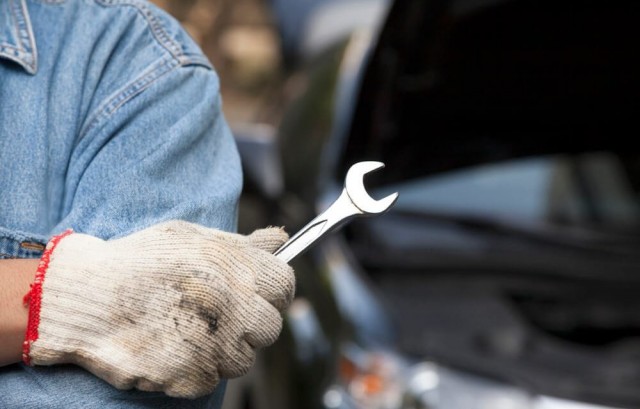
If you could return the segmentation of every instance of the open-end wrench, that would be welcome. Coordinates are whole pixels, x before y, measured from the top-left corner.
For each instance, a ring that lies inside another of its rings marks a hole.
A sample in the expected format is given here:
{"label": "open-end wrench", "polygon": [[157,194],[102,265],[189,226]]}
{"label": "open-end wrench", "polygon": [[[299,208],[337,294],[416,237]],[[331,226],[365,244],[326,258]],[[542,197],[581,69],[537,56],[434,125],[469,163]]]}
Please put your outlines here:
{"label": "open-end wrench", "polygon": [[378,200],[372,198],[365,189],[363,181],[365,175],[384,166],[383,162],[365,161],[353,164],[347,173],[343,190],[340,196],[323,212],[302,228],[274,253],[279,259],[289,262],[298,255],[302,253],[318,240],[330,232],[334,231],[356,216],[369,216],[384,213],[396,202],[398,196],[397,192]]}

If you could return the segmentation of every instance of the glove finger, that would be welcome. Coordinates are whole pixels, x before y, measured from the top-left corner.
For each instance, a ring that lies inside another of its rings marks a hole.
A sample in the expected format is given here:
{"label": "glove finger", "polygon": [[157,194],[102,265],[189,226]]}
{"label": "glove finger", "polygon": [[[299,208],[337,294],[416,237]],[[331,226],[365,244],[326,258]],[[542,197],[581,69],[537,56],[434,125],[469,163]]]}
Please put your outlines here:
{"label": "glove finger", "polygon": [[288,240],[289,236],[283,228],[275,227],[271,227],[267,228],[256,230],[248,236],[250,244],[269,253],[274,253],[279,248]]}
{"label": "glove finger", "polygon": [[172,382],[166,387],[165,392],[168,396],[193,399],[211,393],[215,388],[219,382],[219,377],[216,371],[212,371],[205,377],[197,377],[195,380],[193,376],[188,375],[179,377]]}
{"label": "glove finger", "polygon": [[282,329],[282,324],[283,320],[279,311],[270,303],[260,297],[254,297],[255,305],[255,316],[249,317],[244,339],[254,348],[263,348],[272,344],[276,341]]}
{"label": "glove finger", "polygon": [[135,384],[136,389],[138,389],[142,391],[151,392],[162,391],[163,389],[162,385],[156,382],[144,378],[140,378],[139,380],[138,378],[136,385]]}
{"label": "glove finger", "polygon": [[282,311],[288,307],[294,296],[295,292],[295,277],[293,268],[283,261],[272,255],[267,255],[260,260],[258,270],[256,274],[256,293],[275,307],[278,311]]}
{"label": "glove finger", "polygon": [[242,339],[238,339],[237,343],[224,345],[228,348],[221,360],[218,367],[220,377],[228,379],[241,376],[247,373],[255,361],[255,351],[249,343]]}

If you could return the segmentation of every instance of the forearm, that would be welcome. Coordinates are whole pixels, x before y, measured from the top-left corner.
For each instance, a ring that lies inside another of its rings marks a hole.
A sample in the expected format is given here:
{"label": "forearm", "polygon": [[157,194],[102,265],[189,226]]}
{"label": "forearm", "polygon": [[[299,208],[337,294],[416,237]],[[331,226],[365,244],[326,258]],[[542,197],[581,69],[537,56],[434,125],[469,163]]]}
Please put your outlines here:
{"label": "forearm", "polygon": [[[254,361],[257,350],[275,342],[282,328],[282,313],[291,301],[296,286],[292,268],[272,253],[289,239],[285,230],[275,227],[257,230],[249,235],[240,235],[179,220],[169,220],[117,239],[107,240],[85,234],[68,232],[52,237],[42,257],[42,278],[28,295],[32,315],[28,317],[21,303],[37,268],[36,264],[4,264],[0,271],[12,292],[5,291],[6,317],[3,322],[7,345],[0,345],[3,363],[17,362],[21,358],[23,334],[28,333],[24,360],[31,365],[77,364],[119,389],[136,388],[147,391],[162,391],[171,397],[196,398],[212,393],[220,380],[239,376],[247,372]],[[14,279],[17,272],[22,281]]]}
{"label": "forearm", "polygon": [[38,263],[38,259],[22,259],[18,260],[0,260],[0,367],[21,361],[22,347],[28,320],[28,310],[23,303],[23,298],[27,293],[34,278]]}

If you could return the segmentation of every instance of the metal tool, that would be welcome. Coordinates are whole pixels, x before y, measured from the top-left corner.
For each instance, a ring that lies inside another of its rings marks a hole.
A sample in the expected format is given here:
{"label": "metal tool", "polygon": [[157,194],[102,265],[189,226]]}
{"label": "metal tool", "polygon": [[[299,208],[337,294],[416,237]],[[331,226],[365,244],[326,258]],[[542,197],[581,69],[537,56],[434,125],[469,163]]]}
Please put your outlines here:
{"label": "metal tool", "polygon": [[343,190],[340,196],[323,212],[306,225],[274,253],[280,259],[288,262],[303,252],[325,235],[339,228],[356,216],[369,216],[384,213],[396,202],[398,196],[397,192],[378,200],[372,198],[365,189],[363,181],[365,175],[384,166],[383,162],[365,161],[354,164],[347,173]]}

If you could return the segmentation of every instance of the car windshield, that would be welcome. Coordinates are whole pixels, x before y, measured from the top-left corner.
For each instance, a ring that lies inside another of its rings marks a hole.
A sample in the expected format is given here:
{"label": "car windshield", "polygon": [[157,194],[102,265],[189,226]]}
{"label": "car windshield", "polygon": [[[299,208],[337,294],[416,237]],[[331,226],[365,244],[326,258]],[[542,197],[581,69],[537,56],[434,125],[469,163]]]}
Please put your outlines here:
{"label": "car windshield", "polygon": [[634,154],[630,157],[607,150],[582,153],[533,156],[480,164],[424,176],[414,176],[380,185],[372,190],[373,197],[383,197],[393,192],[399,192],[399,198],[389,214],[355,226],[367,230],[366,234],[358,234],[354,248],[365,264],[384,265],[391,263],[396,267],[412,268],[432,265],[515,270],[519,269],[599,276],[605,271],[612,278],[638,271],[640,248],[640,168]]}
{"label": "car windshield", "polygon": [[553,155],[522,158],[474,166],[429,176],[414,178],[387,186],[382,192],[399,191],[400,195],[394,210],[454,217],[463,215],[469,217],[497,220],[525,225],[548,223],[566,226],[580,226],[619,231],[626,231],[640,227],[640,169],[636,162],[610,152],[592,152],[576,155]]}

